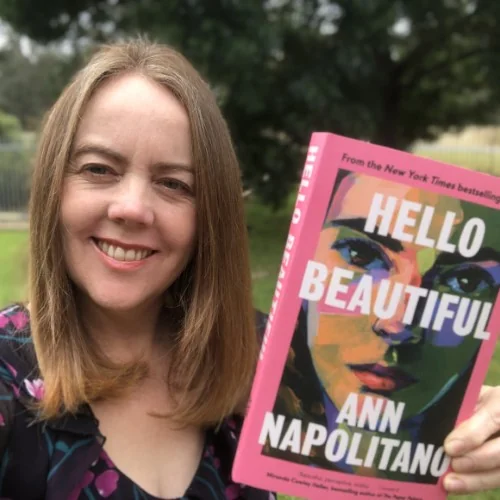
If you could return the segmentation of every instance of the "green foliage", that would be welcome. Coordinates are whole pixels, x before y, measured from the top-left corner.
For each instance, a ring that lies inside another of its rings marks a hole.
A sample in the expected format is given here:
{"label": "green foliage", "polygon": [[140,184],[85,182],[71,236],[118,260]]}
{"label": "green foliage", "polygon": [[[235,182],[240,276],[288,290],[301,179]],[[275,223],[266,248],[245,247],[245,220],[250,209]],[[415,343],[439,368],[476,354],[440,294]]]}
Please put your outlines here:
{"label": "green foliage", "polygon": [[500,16],[500,3],[487,0],[425,0],[410,2],[399,0],[305,0],[301,1],[167,0],[160,2],[140,2],[129,0],[60,0],[41,3],[35,0],[0,0],[0,14],[18,30],[44,42],[70,33],[102,40],[111,29],[110,38],[140,32],[178,47],[193,61],[214,87],[233,135],[242,164],[246,186],[255,188],[262,198],[277,207],[282,203],[301,170],[306,145],[313,130],[326,130],[403,149],[408,148],[417,139],[430,139],[452,127],[459,128],[471,123],[490,123],[497,119],[499,97],[500,39],[497,21]]}
{"label": "green foliage", "polygon": [[8,44],[1,49],[0,56],[0,108],[18,118],[25,129],[32,129],[36,128],[42,116],[49,106],[54,102],[76,67],[76,63],[73,58],[53,50],[36,48],[29,57],[22,52],[19,37],[12,34]]}
{"label": "green foliage", "polygon": [[53,0],[47,1],[25,0],[0,0],[0,17],[6,20],[14,26],[20,33],[24,33],[42,42],[47,42],[66,34],[69,29],[74,25],[74,22],[80,12],[90,9],[95,12],[99,9],[99,5],[104,5],[109,3],[105,1],[96,2],[92,0]]}
{"label": "green foliage", "polygon": [[19,119],[15,116],[6,113],[0,110],[0,141],[10,141],[15,140],[20,138],[22,131],[22,127]]}

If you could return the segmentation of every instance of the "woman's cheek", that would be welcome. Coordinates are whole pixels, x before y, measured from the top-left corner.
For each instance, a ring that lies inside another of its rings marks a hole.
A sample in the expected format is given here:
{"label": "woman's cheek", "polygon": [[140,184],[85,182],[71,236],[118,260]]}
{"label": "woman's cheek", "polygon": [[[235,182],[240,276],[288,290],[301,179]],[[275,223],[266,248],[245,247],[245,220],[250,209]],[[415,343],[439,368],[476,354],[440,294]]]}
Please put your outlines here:
{"label": "woman's cheek", "polygon": [[345,363],[358,363],[375,362],[383,358],[388,346],[380,337],[375,334],[372,328],[371,320],[369,316],[345,316],[324,314],[320,316],[317,335],[315,341],[315,347],[318,349],[324,348],[325,350],[334,346],[337,354],[335,358],[330,358],[332,362]]}
{"label": "woman's cheek", "polygon": [[342,265],[343,259],[338,254],[338,253],[332,250],[332,245],[336,240],[338,233],[338,229],[334,228],[330,228],[322,231],[320,235],[314,258],[315,261],[323,263],[331,270],[331,268],[338,265]]}

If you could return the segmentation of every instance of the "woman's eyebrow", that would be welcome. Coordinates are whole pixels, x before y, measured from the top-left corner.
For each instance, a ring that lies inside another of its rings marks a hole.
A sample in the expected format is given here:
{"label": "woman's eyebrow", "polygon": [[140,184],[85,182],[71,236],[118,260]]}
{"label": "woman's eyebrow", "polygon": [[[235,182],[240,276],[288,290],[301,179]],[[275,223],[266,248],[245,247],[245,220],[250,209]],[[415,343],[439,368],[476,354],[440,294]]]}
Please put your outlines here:
{"label": "woman's eyebrow", "polygon": [[342,219],[332,220],[327,223],[327,227],[337,227],[342,226],[347,227],[363,234],[394,252],[402,252],[404,248],[400,241],[397,240],[390,236],[386,236],[378,234],[378,227],[374,233],[369,233],[364,230],[366,218],[352,218],[348,219]]}
{"label": "woman's eyebrow", "polygon": [[[128,163],[126,156],[106,146],[97,144],[85,143],[76,146],[71,156],[74,161],[77,158],[86,154],[94,154],[102,156],[120,165],[127,165]],[[176,171],[184,171],[192,174],[193,170],[191,165],[180,162],[168,162],[156,162],[152,167],[158,174]]]}
{"label": "woman's eyebrow", "polygon": [[490,247],[484,247],[479,250],[477,254],[472,257],[464,257],[458,253],[446,253],[444,252],[440,253],[435,262],[435,266],[452,265],[460,264],[469,262],[492,261],[496,262],[500,265],[500,252]]}
{"label": "woman's eyebrow", "polygon": [[127,163],[126,157],[120,153],[106,146],[95,144],[88,143],[84,143],[80,145],[77,145],[72,153],[72,158],[75,159],[83,155],[88,154],[95,154],[103,156],[114,161],[118,163],[123,164]]}
{"label": "woman's eyebrow", "polygon": [[182,163],[170,162],[159,162],[152,166],[153,170],[158,174],[165,174],[173,172],[185,172],[193,175],[193,169],[190,165]]}

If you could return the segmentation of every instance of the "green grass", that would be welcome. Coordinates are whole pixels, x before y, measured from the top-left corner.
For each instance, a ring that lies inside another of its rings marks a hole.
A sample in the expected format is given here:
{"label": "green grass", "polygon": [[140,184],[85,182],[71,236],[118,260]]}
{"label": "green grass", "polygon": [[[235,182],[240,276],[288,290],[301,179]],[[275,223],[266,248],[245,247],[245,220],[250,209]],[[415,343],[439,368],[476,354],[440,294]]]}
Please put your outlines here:
{"label": "green grass", "polygon": [[284,209],[274,213],[267,208],[257,203],[248,203],[247,208],[247,217],[249,228],[254,297],[254,303],[257,308],[267,312],[269,309],[274,290],[289,227],[292,199]]}
{"label": "green grass", "polygon": [[27,235],[25,231],[0,231],[0,306],[4,306],[13,302],[26,299],[26,280],[25,280],[27,264],[27,249],[26,245],[27,239]]}

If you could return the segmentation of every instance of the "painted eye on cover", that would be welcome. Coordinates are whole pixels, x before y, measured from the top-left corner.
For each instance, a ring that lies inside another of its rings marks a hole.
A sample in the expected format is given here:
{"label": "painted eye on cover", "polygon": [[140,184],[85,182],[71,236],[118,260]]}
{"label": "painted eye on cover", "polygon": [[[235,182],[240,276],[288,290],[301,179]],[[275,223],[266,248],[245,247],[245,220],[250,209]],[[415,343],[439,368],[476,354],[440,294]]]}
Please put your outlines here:
{"label": "painted eye on cover", "polygon": [[486,291],[493,291],[496,286],[491,275],[485,270],[482,267],[474,265],[465,265],[448,271],[443,274],[440,279],[440,284],[448,287],[454,292],[464,294],[470,294],[483,293]]}
{"label": "painted eye on cover", "polygon": [[337,250],[344,260],[349,264],[367,270],[389,270],[392,266],[391,262],[383,250],[376,244],[367,239],[355,238],[347,238],[336,241],[331,248]]}

